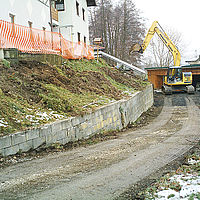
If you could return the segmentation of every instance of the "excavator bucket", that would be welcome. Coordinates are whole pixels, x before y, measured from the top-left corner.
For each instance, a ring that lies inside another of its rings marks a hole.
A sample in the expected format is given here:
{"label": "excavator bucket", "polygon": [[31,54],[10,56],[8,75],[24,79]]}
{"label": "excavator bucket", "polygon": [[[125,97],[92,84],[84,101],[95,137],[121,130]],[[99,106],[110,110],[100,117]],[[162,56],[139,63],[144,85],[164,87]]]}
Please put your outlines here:
{"label": "excavator bucket", "polygon": [[133,52],[140,52],[142,48],[140,44],[136,43],[137,44],[132,45],[131,50],[130,48],[129,54]]}

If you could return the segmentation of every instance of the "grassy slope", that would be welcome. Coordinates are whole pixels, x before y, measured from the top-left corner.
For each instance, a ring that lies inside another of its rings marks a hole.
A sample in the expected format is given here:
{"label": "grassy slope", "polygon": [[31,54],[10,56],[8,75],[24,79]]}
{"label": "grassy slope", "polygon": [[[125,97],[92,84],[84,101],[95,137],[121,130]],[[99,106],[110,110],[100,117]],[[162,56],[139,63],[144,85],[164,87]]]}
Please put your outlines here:
{"label": "grassy slope", "polygon": [[136,77],[129,77],[116,69],[111,67],[104,61],[97,62],[94,60],[90,61],[86,60],[76,61],[67,61],[61,66],[53,66],[43,63],[23,61],[16,65],[9,68],[0,63],[0,136],[20,130],[24,130],[30,127],[37,126],[41,124],[71,116],[79,115],[97,108],[112,101],[121,99],[138,90],[142,90],[148,83],[143,81]]}

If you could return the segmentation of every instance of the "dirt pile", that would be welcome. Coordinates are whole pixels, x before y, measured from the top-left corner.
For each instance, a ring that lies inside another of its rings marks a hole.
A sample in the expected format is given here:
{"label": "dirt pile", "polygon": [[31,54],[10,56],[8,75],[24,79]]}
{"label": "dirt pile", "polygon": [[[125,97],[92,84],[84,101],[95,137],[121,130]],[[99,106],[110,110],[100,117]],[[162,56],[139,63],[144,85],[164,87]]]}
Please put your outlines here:
{"label": "dirt pile", "polygon": [[101,60],[100,62],[84,60],[79,61],[67,61],[61,66],[52,66],[46,63],[42,63],[35,61],[22,61],[17,65],[7,67],[0,63],[0,91],[1,95],[0,100],[0,134],[4,134],[19,130],[35,125],[35,126],[60,118],[82,114],[87,111],[98,107],[115,100],[118,100],[127,96],[137,90],[142,90],[148,83],[137,77],[131,77],[108,65],[105,61]]}

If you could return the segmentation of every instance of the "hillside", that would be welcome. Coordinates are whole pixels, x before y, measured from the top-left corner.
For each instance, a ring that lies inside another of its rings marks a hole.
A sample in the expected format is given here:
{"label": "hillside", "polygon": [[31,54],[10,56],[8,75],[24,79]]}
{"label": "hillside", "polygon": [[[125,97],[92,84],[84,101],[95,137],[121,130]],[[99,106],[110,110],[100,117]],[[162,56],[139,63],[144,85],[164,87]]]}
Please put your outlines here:
{"label": "hillside", "polygon": [[0,136],[22,130],[56,120],[72,116],[81,115],[98,107],[116,100],[128,97],[130,94],[143,89],[148,83],[137,77],[131,77],[124,74],[115,68],[108,65],[104,60],[96,61],[81,60],[79,61],[74,60],[70,61],[66,61],[62,66],[52,66],[46,63],[41,63],[34,61],[20,61],[18,65],[14,65],[10,67],[0,64]]}

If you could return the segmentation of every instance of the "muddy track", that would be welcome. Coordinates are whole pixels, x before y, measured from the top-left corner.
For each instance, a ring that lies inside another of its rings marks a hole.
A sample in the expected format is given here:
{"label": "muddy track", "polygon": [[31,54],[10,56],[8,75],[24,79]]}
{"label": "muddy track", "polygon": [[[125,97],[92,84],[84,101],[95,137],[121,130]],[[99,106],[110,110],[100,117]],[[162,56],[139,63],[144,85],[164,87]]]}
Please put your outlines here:
{"label": "muddy track", "polygon": [[191,149],[200,136],[200,111],[199,109],[200,95],[175,94],[170,96],[166,96],[163,109],[159,116],[150,124],[144,127],[134,131],[128,131],[117,138],[87,147],[87,148],[82,147],[70,151],[57,153],[54,155],[50,155],[40,159],[29,161],[5,168],[0,171],[0,199],[71,199],[75,200],[80,199],[113,199],[117,197],[131,186],[168,164],[177,159]]}

